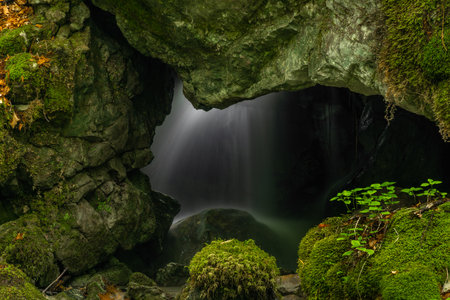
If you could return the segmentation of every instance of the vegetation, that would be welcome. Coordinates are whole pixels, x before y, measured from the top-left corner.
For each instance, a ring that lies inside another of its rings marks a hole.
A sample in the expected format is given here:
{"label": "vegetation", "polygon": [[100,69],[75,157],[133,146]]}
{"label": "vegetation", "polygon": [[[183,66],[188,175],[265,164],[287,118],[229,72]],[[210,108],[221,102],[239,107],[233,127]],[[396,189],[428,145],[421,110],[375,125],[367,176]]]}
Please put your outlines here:
{"label": "vegetation", "polygon": [[45,298],[41,293],[29,280],[24,273],[17,268],[12,265],[0,262],[0,298],[5,300],[28,299],[44,300]]}
{"label": "vegetation", "polygon": [[194,256],[189,266],[190,277],[188,287],[191,291],[198,290],[202,299],[269,299],[274,292],[275,288],[275,278],[279,272],[274,258],[256,246],[253,240],[248,240],[243,242],[234,239],[226,241],[220,240],[214,241],[207,245]]}
{"label": "vegetation", "polygon": [[445,0],[382,0],[382,8],[386,17],[385,32],[378,63],[388,89],[386,97],[387,101],[393,104],[403,101],[412,101],[427,115],[434,118],[438,122],[442,136],[446,140],[450,138],[450,103],[449,99],[450,61],[449,49],[450,45],[450,9]]}
{"label": "vegetation", "polygon": [[[447,194],[436,189],[441,182],[429,179],[418,187],[413,187],[401,190],[394,187],[394,182],[386,182],[339,193],[332,201],[342,201],[353,214],[340,217],[329,218],[317,227],[310,230],[300,243],[298,271],[302,281],[302,287],[311,299],[373,299],[381,295],[385,299],[440,299],[440,289],[446,279],[446,272],[450,267],[450,241],[444,237],[450,236],[450,202],[445,198]],[[394,210],[392,206],[397,204],[401,193],[417,200],[428,202],[422,206],[418,205],[413,207]]]}

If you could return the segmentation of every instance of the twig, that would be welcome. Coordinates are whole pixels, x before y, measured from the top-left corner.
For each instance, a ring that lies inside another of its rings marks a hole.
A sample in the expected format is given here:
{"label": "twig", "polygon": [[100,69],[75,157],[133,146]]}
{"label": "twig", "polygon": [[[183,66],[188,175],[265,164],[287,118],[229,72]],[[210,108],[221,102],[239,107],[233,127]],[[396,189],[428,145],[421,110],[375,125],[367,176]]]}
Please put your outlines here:
{"label": "twig", "polygon": [[46,293],[48,289],[52,287],[57,281],[58,283],[58,279],[59,281],[60,279],[65,273],[68,269],[66,267],[61,274],[51,283],[50,284],[50,285],[45,288],[42,292],[44,294]]}
{"label": "twig", "polygon": [[358,276],[357,283],[356,285],[359,298],[360,299],[362,299],[359,289],[359,285],[360,277],[362,273],[364,267],[367,261],[367,259],[362,266]]}
{"label": "twig", "polygon": [[397,228],[393,228],[397,236],[396,240],[392,243],[394,244],[398,241],[399,237],[399,235],[396,229]]}
{"label": "twig", "polygon": [[446,199],[443,199],[435,201],[429,203],[423,208],[414,213],[416,215],[421,215],[422,213],[431,209],[434,208],[434,207],[444,203],[450,201],[450,199],[448,198],[444,198]]}
{"label": "twig", "polygon": [[[448,282],[449,278],[449,275],[448,268],[446,268],[446,281],[444,282]],[[441,293],[444,293],[445,292],[444,287],[445,289],[445,283],[442,288]]]}

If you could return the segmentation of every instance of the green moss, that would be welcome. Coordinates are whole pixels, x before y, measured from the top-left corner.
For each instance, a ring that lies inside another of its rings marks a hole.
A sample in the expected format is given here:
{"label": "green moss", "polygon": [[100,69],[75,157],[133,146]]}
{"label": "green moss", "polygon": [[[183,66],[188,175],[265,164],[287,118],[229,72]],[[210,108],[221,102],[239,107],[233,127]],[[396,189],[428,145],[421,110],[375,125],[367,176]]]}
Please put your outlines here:
{"label": "green moss", "polygon": [[44,101],[44,108],[48,118],[53,119],[63,120],[70,119],[71,117],[73,106],[73,101],[71,101],[71,91],[62,83],[53,83],[47,90],[46,95]]}
{"label": "green moss", "polygon": [[439,285],[435,275],[430,269],[423,265],[419,264],[415,264],[403,268],[403,270],[396,273],[385,276],[381,282],[382,294],[383,299],[398,300],[408,299],[409,300],[420,300],[424,299],[437,300],[441,299]]}
{"label": "green moss", "polygon": [[439,121],[439,126],[441,129],[441,133],[445,140],[450,139],[450,100],[449,102],[450,96],[450,80],[447,80],[440,83],[440,84],[433,88],[432,96],[433,102],[433,109],[435,112]]}
{"label": "green moss", "polygon": [[0,250],[1,258],[7,262],[15,265],[25,272],[29,278],[41,286],[48,284],[58,275],[58,269],[54,261],[52,247],[46,239],[42,231],[39,226],[40,224],[37,217],[32,215],[26,215],[15,221],[4,224],[0,227],[2,231],[0,238]]}
{"label": "green moss", "polygon": [[[448,139],[450,132],[450,123],[433,104],[431,94],[435,94],[440,89],[440,83],[450,79],[450,56],[448,47],[450,47],[450,19],[448,6],[441,0],[382,0],[382,7],[386,17],[385,31],[383,43],[378,62],[388,89],[386,96],[387,100],[393,103],[405,101],[419,102],[419,108],[424,111],[432,110],[444,139]],[[406,14],[404,7],[409,7]],[[449,101],[448,97],[445,101]]]}
{"label": "green moss", "polygon": [[9,264],[0,263],[0,299],[9,300],[17,300],[21,299],[26,300],[31,299],[40,300],[44,300],[45,298],[39,290],[33,285],[30,282],[26,275],[20,270],[14,266]]}
{"label": "green moss", "polygon": [[336,240],[339,235],[334,234],[325,237],[315,242],[309,256],[303,260],[299,261],[299,274],[302,279],[302,288],[308,295],[310,299],[332,299],[333,297],[344,298],[345,292],[338,288],[342,285],[338,271],[340,271],[343,259],[342,254],[349,249],[346,241],[338,241]]}
{"label": "green moss", "polygon": [[450,55],[449,51],[444,48],[445,44],[450,46],[450,34],[446,36],[445,40],[443,42],[440,35],[435,34],[425,46],[423,52],[423,59],[421,65],[423,69],[424,74],[427,78],[433,82],[439,82],[450,78]]}
{"label": "green moss", "polygon": [[20,28],[14,29],[7,29],[3,30],[0,34],[0,59],[8,55],[12,55],[16,53],[23,52],[27,50],[29,43],[27,36],[29,31],[29,27],[25,26]]}
{"label": "green moss", "polygon": [[340,227],[332,226],[310,230],[300,244],[299,251],[301,255],[299,263],[299,273],[304,291],[313,299],[336,299],[336,295],[343,299],[373,299],[383,294],[383,299],[438,299],[440,286],[446,281],[446,269],[450,269],[450,241],[445,237],[450,236],[450,201],[439,206],[435,209],[424,212],[421,217],[416,215],[417,208],[404,208],[400,210],[392,217],[385,236],[378,250],[371,257],[363,256],[342,257],[342,253],[350,248],[348,241],[343,244],[336,241],[337,233],[346,229],[343,222]]}
{"label": "green moss", "polygon": [[193,257],[189,266],[190,277],[189,282],[189,288],[200,292],[201,298],[212,299],[268,299],[273,294],[275,287],[275,278],[279,272],[276,265],[275,258],[271,256],[256,246],[253,240],[248,240],[244,242],[234,239],[225,241],[221,240],[214,241],[207,245]]}
{"label": "green moss", "polygon": [[8,133],[7,127],[9,127],[8,122],[9,122],[7,113],[6,108],[2,105],[0,105],[0,185],[6,183],[15,173],[16,168],[19,163],[24,151],[23,147]]}

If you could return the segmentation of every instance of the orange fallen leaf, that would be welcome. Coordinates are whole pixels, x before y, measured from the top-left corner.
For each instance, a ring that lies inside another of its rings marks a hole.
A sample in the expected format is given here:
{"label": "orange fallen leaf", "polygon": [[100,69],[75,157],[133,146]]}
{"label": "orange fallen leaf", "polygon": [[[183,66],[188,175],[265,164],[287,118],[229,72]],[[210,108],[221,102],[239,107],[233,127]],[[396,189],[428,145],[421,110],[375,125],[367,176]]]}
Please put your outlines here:
{"label": "orange fallen leaf", "polygon": [[20,233],[20,231],[15,238],[14,240],[23,240],[25,234],[24,233]]}
{"label": "orange fallen leaf", "polygon": [[16,128],[15,127],[20,120],[16,114],[17,113],[13,112],[13,115],[11,120],[10,123],[9,123],[12,128]]}
{"label": "orange fallen leaf", "polygon": [[323,228],[331,226],[329,224],[321,223],[317,226],[320,228]]}
{"label": "orange fallen leaf", "polygon": [[35,24],[36,27],[41,28],[44,26],[40,24]]}

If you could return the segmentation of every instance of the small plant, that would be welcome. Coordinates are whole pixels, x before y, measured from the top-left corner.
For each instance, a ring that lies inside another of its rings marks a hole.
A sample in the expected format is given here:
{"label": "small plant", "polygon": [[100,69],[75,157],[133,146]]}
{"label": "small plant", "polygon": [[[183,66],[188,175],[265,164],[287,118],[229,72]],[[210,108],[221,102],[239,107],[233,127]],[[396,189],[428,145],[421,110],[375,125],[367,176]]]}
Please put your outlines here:
{"label": "small plant", "polygon": [[226,241],[222,240],[217,240],[206,246],[193,257],[189,266],[190,277],[188,287],[192,291],[199,291],[201,299],[270,299],[274,292],[275,288],[275,279],[279,272],[274,258],[256,246],[253,240],[248,240],[243,242],[234,239]]}
{"label": "small plant", "polygon": [[[395,182],[385,182],[381,183],[375,183],[363,188],[357,188],[350,190],[345,190],[339,193],[329,201],[338,201],[343,202],[347,209],[348,214],[360,210],[355,225],[345,231],[340,233],[338,240],[345,240],[349,239],[351,244],[351,249],[342,255],[347,256],[359,251],[366,253],[370,256],[375,253],[375,245],[378,240],[377,235],[385,228],[388,218],[391,213],[391,206],[398,203],[396,191]],[[417,197],[425,196],[428,202],[445,198],[447,194],[436,189],[435,186],[443,182],[429,179],[418,187],[411,187],[406,189],[402,189],[401,192],[406,193],[411,196],[417,201]],[[366,225],[360,225],[361,220],[367,220]]]}
{"label": "small plant", "polygon": [[435,188],[433,186],[443,183],[440,181],[435,181],[431,179],[428,179],[427,182],[421,184],[421,187],[426,188],[428,188],[422,192],[424,193],[418,194],[418,196],[426,196],[427,198],[427,202],[428,202],[433,198],[437,198],[437,199],[446,197],[447,193],[443,192],[441,192]]}
{"label": "small plant", "polygon": [[376,183],[364,188],[356,188],[349,191],[345,190],[334,197],[329,201],[340,201],[345,204],[349,213],[354,211],[359,208],[361,214],[368,214],[369,218],[374,218],[378,215],[386,215],[390,213],[386,211],[391,205],[399,203],[396,199],[397,197],[394,186],[395,182],[384,182],[380,184]]}
{"label": "small plant", "polygon": [[110,204],[111,200],[110,196],[103,201],[99,201],[99,202],[97,206],[97,210],[101,212],[105,212],[110,213],[112,212],[112,206]]}

